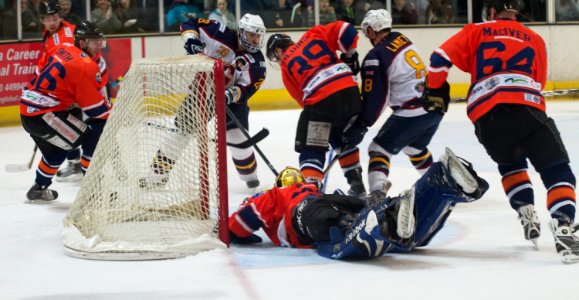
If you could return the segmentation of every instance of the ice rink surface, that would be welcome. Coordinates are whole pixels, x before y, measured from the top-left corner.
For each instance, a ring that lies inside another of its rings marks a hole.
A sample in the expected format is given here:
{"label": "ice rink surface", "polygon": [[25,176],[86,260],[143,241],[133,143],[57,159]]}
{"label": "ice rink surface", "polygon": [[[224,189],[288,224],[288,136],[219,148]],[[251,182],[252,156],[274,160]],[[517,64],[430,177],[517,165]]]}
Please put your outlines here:
{"label": "ice rink surface", "polygon": [[[56,183],[52,186],[60,193],[59,200],[43,205],[24,204],[25,194],[34,181],[34,170],[18,173],[5,173],[3,165],[9,163],[24,163],[29,159],[34,144],[21,127],[0,128],[0,160],[2,167],[0,171],[0,299],[115,299],[400,299],[579,299],[579,264],[564,265],[555,252],[552,235],[547,227],[549,216],[545,206],[546,191],[534,169],[529,172],[535,188],[536,204],[543,230],[537,252],[523,237],[522,229],[502,190],[500,178],[495,166],[476,139],[473,125],[467,120],[464,104],[452,104],[429,148],[437,159],[447,145],[458,155],[471,161],[480,175],[489,181],[491,188],[482,199],[474,203],[458,205],[446,225],[429,246],[408,254],[390,254],[374,260],[347,262],[330,260],[320,257],[313,251],[274,247],[265,236],[262,244],[210,251],[182,259],[138,262],[113,262],[84,260],[65,256],[61,242],[62,221],[80,185],[71,183]],[[297,155],[293,150],[293,141],[299,110],[254,112],[250,116],[251,133],[265,126],[272,134],[259,145],[277,170],[289,165],[297,166]],[[571,157],[571,168],[579,175],[579,102],[548,102],[548,112],[555,120]],[[392,161],[391,179],[394,185],[389,194],[394,195],[407,188],[419,177],[405,155],[398,155]],[[238,178],[230,162],[229,171],[229,211],[235,210],[242,199],[252,193]],[[274,175],[259,158],[260,191],[273,185]],[[376,126],[370,129],[361,146],[363,168],[367,170],[367,146],[387,116],[383,116]],[[328,189],[347,188],[347,183],[336,165],[330,175]]]}

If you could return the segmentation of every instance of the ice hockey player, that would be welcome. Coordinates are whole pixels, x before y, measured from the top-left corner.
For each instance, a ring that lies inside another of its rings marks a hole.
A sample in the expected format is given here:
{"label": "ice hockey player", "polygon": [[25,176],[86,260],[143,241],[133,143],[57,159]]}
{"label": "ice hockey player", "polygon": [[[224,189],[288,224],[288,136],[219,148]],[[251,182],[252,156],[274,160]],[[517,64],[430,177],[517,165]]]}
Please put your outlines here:
{"label": "ice hockey player", "polygon": [[459,159],[447,148],[444,155],[407,191],[396,197],[386,197],[384,193],[380,195],[376,193],[360,198],[337,194],[325,194],[318,192],[316,185],[307,183],[302,175],[297,169],[287,168],[281,172],[276,181],[276,186],[268,191],[256,194],[246,199],[238,210],[229,217],[229,229],[232,243],[244,244],[257,243],[263,240],[253,233],[262,228],[273,243],[279,246],[302,248],[316,248],[319,255],[333,259],[368,258],[380,256],[387,252],[398,251],[410,251],[415,248],[426,246],[441,228],[457,203],[469,202],[479,199],[489,187],[485,180],[477,176],[470,163]]}
{"label": "ice hockey player", "polygon": [[[68,182],[77,181],[82,179],[87,167],[86,163],[87,161],[82,159],[80,148],[76,148],[68,152],[66,163],[56,174],[55,180],[58,182]],[[108,81],[108,71],[106,62],[99,49],[96,54],[91,54],[91,59],[96,62],[100,70],[101,84],[101,93],[109,103],[109,106],[111,106],[107,89]],[[103,36],[102,31],[89,21],[81,21],[77,27],[79,32],[85,32],[90,35],[91,33],[95,36]],[[76,118],[81,119],[83,118],[82,109],[75,105],[69,110]]]}
{"label": "ice hockey player", "polygon": [[[248,101],[259,88],[265,79],[266,72],[264,56],[260,50],[263,46],[266,29],[262,20],[258,15],[246,14],[239,20],[239,28],[237,32],[216,21],[199,18],[189,20],[181,25],[181,37],[185,43],[184,47],[189,55],[201,53],[213,58],[220,59],[228,65],[226,72],[234,70],[234,75],[225,75],[233,78],[226,85],[225,97],[228,107],[247,131],[249,127],[249,110]],[[141,187],[157,186],[167,183],[169,173],[178,158],[183,147],[178,145],[164,145],[157,153],[152,166],[152,172],[147,181],[141,181]],[[257,175],[257,164],[252,147],[246,148],[229,147],[233,161],[240,178],[247,183],[248,188],[255,188],[259,186],[259,181]],[[193,108],[194,97],[187,97],[178,112],[175,123],[182,137],[173,138],[171,143],[185,144],[189,139],[187,132],[188,128],[183,128],[190,116],[196,114]],[[227,115],[227,124],[226,141],[231,144],[239,144],[246,140],[242,132]]]}
{"label": "ice hockey player", "polygon": [[[488,21],[480,24],[469,24],[435,50],[431,57],[427,86],[428,90],[442,87],[452,65],[471,74],[471,85],[467,99],[467,114],[475,126],[475,134],[489,155],[498,165],[504,190],[513,209],[517,211],[524,230],[524,237],[536,244],[540,234],[540,224],[534,206],[534,194],[527,170],[527,158],[540,175],[547,192],[547,207],[551,215],[550,227],[554,235],[556,249],[564,262],[579,261],[579,239],[573,234],[579,227],[573,225],[576,208],[575,177],[569,165],[569,158],[554,120],[547,116],[545,102],[541,92],[545,86],[547,77],[547,56],[545,44],[541,36],[516,20],[519,8],[517,0],[494,0],[485,2],[483,12]],[[430,102],[436,106],[446,106],[436,97]]]}
{"label": "ice hockey player", "polygon": [[[54,0],[49,0],[40,2],[39,7],[39,11],[44,27],[43,37],[44,45],[44,50],[43,55],[40,59],[38,65],[46,65],[47,55],[54,48],[64,43],[74,44],[74,34],[76,26],[62,19],[59,2]],[[75,181],[82,178],[81,151],[77,148],[70,151],[67,157],[67,162],[63,169],[59,170],[56,175],[56,181]],[[91,57],[98,65],[101,72],[101,83],[103,87],[101,91],[108,100],[106,88],[108,81],[107,66],[104,59],[99,52]],[[82,111],[77,107],[73,107],[70,112],[78,118],[82,118]],[[82,23],[78,26],[86,26],[86,23]]]}
{"label": "ice hockey player", "polygon": [[370,191],[381,191],[390,184],[388,180],[392,157],[402,151],[409,157],[411,162],[420,174],[424,174],[433,163],[432,155],[427,147],[436,131],[442,118],[441,111],[426,111],[421,100],[424,89],[424,83],[427,73],[427,67],[420,56],[416,47],[406,36],[398,32],[392,31],[392,19],[389,13],[384,9],[368,10],[361,24],[362,31],[374,47],[368,53],[363,60],[361,69],[362,81],[362,95],[364,102],[361,114],[352,126],[352,130],[364,132],[375,123],[385,109],[389,106],[393,111],[392,115],[388,118],[370,144],[368,151],[369,156],[368,177]]}
{"label": "ice hockey player", "polygon": [[[35,182],[27,193],[27,199],[31,202],[45,202],[57,199],[58,193],[54,190],[48,189],[56,172],[65,159],[68,151],[80,145],[83,150],[83,166],[88,167],[91,158],[111,108],[110,104],[101,93],[100,72],[96,63],[91,59],[91,55],[95,55],[105,44],[104,37],[94,24],[90,24],[90,31],[83,31],[80,27],[75,30],[75,44],[63,43],[57,46],[48,54],[46,64],[41,67],[38,74],[27,85],[22,93],[20,101],[20,111],[23,128],[28,132],[42,153],[42,157],[37,169]],[[69,110],[74,104],[78,105],[89,118],[85,121],[74,116]]]}
{"label": "ice hockey player", "polygon": [[[295,151],[299,153],[299,168],[309,182],[323,182],[324,173],[325,155],[331,145],[333,149],[340,149],[339,162],[350,187],[348,195],[359,196],[366,193],[362,178],[358,145],[362,140],[365,133],[349,130],[361,110],[362,102],[355,76],[359,71],[357,47],[358,35],[352,24],[340,21],[319,25],[307,31],[296,44],[287,34],[273,34],[267,42],[267,56],[270,61],[280,64],[284,85],[296,102],[303,108],[298,121],[295,140]],[[340,58],[335,53],[341,51]]]}

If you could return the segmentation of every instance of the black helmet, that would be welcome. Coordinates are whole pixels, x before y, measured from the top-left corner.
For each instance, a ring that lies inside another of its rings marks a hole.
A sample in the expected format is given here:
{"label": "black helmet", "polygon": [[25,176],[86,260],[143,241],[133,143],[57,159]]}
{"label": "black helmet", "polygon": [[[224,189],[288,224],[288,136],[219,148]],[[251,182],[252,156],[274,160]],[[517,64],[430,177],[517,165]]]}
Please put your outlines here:
{"label": "black helmet", "polygon": [[57,14],[60,12],[60,7],[58,1],[50,0],[46,1],[44,1],[40,2],[38,11],[41,16]]}
{"label": "black helmet", "polygon": [[266,55],[270,61],[275,62],[279,61],[278,60],[275,55],[275,50],[276,48],[280,48],[285,51],[290,45],[295,44],[287,34],[276,33],[271,36],[270,37],[267,42],[267,48]]}
{"label": "black helmet", "polygon": [[520,10],[519,0],[486,0],[483,7],[482,14],[482,19],[487,22],[489,14],[488,12],[490,8],[494,8],[495,9],[497,13],[506,10],[517,12]]}
{"label": "black helmet", "polygon": [[[104,40],[104,35],[101,29],[100,29],[93,23],[87,20],[84,20],[77,25],[74,32],[75,46],[80,47],[79,40],[95,39],[100,40]],[[102,46],[104,48],[104,42]]]}

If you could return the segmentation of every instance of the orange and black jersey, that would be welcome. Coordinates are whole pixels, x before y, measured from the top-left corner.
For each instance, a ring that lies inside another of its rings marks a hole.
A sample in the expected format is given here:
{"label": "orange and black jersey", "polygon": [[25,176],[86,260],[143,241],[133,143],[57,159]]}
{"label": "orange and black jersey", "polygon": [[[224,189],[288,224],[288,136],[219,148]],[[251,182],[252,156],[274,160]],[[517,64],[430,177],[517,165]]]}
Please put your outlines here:
{"label": "orange and black jersey", "polygon": [[500,19],[492,21],[468,25],[438,48],[432,55],[427,84],[429,88],[436,88],[441,86],[447,77],[449,68],[454,64],[461,70],[471,74],[471,86],[469,92],[467,109],[469,117],[473,123],[497,104],[502,103],[507,103],[527,105],[545,110],[545,103],[541,92],[545,86],[547,75],[547,63],[546,46],[541,36],[517,21],[509,19]]}
{"label": "orange and black jersey", "polygon": [[27,85],[23,91],[20,101],[20,111],[23,116],[35,116],[50,112],[64,111],[76,103],[89,118],[107,119],[111,106],[100,92],[101,88],[101,73],[97,65],[88,54],[73,45],[66,43],[56,47],[48,55],[47,63],[42,66],[38,73]]}

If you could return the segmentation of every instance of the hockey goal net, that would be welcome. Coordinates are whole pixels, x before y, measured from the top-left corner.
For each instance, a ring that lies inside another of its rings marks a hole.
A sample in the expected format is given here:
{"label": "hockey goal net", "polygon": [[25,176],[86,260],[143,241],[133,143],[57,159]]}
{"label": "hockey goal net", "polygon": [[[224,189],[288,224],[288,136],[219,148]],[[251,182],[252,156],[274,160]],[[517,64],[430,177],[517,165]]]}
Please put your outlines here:
{"label": "hockey goal net", "polygon": [[226,246],[228,242],[227,227],[227,187],[223,67],[221,62],[202,55],[192,56],[153,58],[134,61],[124,79],[116,101],[79,192],[64,221],[63,243],[67,254],[80,258],[111,260],[138,260],[182,257],[202,251]]}

